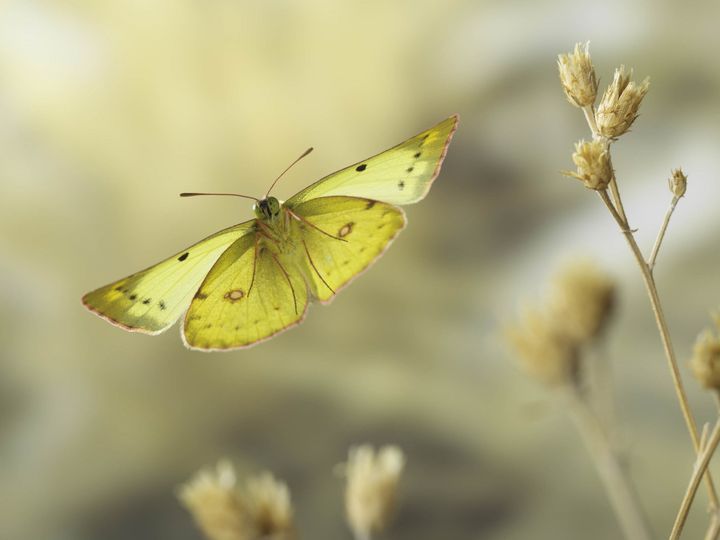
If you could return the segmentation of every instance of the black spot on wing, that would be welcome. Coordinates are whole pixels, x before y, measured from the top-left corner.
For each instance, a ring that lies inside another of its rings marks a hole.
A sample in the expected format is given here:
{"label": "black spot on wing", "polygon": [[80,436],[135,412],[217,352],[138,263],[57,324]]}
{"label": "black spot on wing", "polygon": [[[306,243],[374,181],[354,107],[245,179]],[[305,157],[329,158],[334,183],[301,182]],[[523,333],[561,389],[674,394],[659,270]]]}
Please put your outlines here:
{"label": "black spot on wing", "polygon": [[129,296],[129,299],[134,301],[135,299],[136,301],[137,295],[135,294],[133,294]]}
{"label": "black spot on wing", "polygon": [[183,261],[187,259],[189,255],[189,252],[185,252],[185,253],[179,256],[177,260],[182,262]]}
{"label": "black spot on wing", "polygon": [[401,190],[403,190],[405,186],[405,182],[402,180],[401,179],[398,183],[398,188]]}
{"label": "black spot on wing", "polygon": [[161,310],[165,310],[166,309],[166,305],[164,301],[165,300],[160,300],[158,304]]}
{"label": "black spot on wing", "polygon": [[366,164],[362,164],[356,167],[356,171],[360,172],[364,171],[367,167],[367,165]]}
{"label": "black spot on wing", "polygon": [[413,168],[415,167],[411,166],[406,169],[406,172],[410,173],[415,169]]}
{"label": "black spot on wing", "polygon": [[418,158],[423,154],[421,153],[423,152],[419,151],[414,154],[414,158]]}
{"label": "black spot on wing", "polygon": [[145,298],[147,299],[144,299],[142,303],[146,305],[150,303],[151,301],[151,299],[149,298]]}

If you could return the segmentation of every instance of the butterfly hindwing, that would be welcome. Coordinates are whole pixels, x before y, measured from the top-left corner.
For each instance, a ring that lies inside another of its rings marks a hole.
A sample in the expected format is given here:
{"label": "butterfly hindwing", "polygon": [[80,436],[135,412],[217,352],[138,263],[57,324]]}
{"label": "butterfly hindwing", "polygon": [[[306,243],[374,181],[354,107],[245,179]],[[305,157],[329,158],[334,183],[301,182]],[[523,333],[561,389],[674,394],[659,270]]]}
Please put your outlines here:
{"label": "butterfly hindwing", "polygon": [[405,217],[403,211],[392,205],[373,200],[353,197],[333,196],[313,199],[288,208],[297,218],[291,220],[291,224],[301,245],[295,246],[303,263],[303,273],[307,276],[313,296],[322,301],[329,301],[335,293],[370,266],[375,259],[382,254],[405,224]]}
{"label": "butterfly hindwing", "polygon": [[259,231],[239,239],[226,250],[209,272],[193,299],[185,318],[183,333],[185,343],[191,348],[205,350],[225,350],[250,346],[274,335],[300,322],[304,316],[308,304],[307,286],[295,261],[287,259],[278,248],[276,242]]}
{"label": "butterfly hindwing", "polygon": [[127,330],[155,334],[162,332],[174,323],[187,308],[198,287],[212,266],[224,250],[237,239],[248,233],[255,220],[252,220],[221,231],[209,237],[165,260],[149,268],[88,293],[82,299],[84,305],[90,310],[106,320]]}
{"label": "butterfly hindwing", "polygon": [[457,126],[458,116],[452,116],[433,127],[388,150],[331,174],[312,184],[289,199],[286,204],[293,205],[319,197],[335,195],[342,195],[367,198],[400,205],[414,203],[424,198],[439,171],[449,143]]}

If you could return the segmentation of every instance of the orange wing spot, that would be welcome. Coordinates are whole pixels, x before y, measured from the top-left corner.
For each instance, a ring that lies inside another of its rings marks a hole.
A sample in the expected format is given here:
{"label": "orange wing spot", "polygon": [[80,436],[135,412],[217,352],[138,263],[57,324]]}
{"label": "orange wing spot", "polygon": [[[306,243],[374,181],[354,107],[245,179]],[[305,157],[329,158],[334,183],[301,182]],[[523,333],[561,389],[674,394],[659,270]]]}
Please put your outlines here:
{"label": "orange wing spot", "polygon": [[350,222],[341,227],[338,233],[339,238],[343,238],[352,232],[354,226],[354,222]]}
{"label": "orange wing spot", "polygon": [[245,295],[244,291],[240,289],[237,289],[229,291],[223,297],[233,303],[238,301],[242,299]]}

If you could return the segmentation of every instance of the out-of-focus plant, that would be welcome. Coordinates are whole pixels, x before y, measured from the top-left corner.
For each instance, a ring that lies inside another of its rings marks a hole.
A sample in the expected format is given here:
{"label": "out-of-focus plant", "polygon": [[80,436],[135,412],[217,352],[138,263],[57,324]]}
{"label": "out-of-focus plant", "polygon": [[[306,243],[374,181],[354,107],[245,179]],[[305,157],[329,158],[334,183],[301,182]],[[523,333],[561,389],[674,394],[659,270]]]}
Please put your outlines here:
{"label": "out-of-focus plant", "polygon": [[238,485],[235,470],[229,461],[221,461],[214,470],[201,470],[186,484],[179,490],[179,498],[192,514],[200,529],[209,540],[258,540],[262,539],[283,540],[293,540],[295,536],[289,490],[287,486],[267,472],[248,479],[244,486]]}
{"label": "out-of-focus plant", "polygon": [[[243,486],[239,486],[235,470],[229,461],[222,461],[213,469],[203,469],[179,489],[178,497],[194,518],[198,526],[208,540],[297,540],[297,535],[293,520],[293,511],[288,487],[268,472],[249,478]],[[396,493],[405,462],[404,454],[397,446],[385,446],[377,452],[369,444],[350,448],[348,461],[339,467],[346,480],[345,503],[347,522],[356,540],[370,540],[373,534],[383,531],[388,525],[395,507]]]}
{"label": "out-of-focus plant", "polygon": [[616,285],[612,279],[588,261],[576,261],[562,269],[553,281],[549,298],[541,307],[526,308],[520,320],[506,326],[505,335],[507,342],[518,356],[525,371],[546,385],[561,399],[585,443],[607,492],[614,511],[626,536],[635,539],[647,539],[651,537],[639,500],[610,437],[611,426],[604,425],[602,415],[591,399],[598,389],[593,387],[599,382],[589,375],[589,353],[604,335],[616,302]]}

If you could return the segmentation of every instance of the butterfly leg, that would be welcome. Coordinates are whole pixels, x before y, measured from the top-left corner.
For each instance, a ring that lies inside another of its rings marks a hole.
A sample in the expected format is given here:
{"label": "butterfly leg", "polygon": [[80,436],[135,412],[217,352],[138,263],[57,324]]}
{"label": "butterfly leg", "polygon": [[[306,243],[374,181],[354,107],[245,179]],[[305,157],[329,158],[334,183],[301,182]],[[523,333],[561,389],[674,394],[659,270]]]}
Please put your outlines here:
{"label": "butterfly leg", "polygon": [[329,290],[334,294],[336,294],[335,290],[330,286],[319,271],[311,257],[308,247],[304,239],[302,241],[307,256],[311,266],[320,279]]}
{"label": "butterfly leg", "polygon": [[259,226],[258,233],[262,235],[268,239],[272,241],[279,246],[279,240],[274,234],[272,230],[266,224],[259,220],[257,220],[257,225]]}
{"label": "butterfly leg", "polygon": [[296,219],[301,222],[308,225],[323,234],[331,238],[345,242],[347,242],[347,240],[331,234],[309,221],[295,213],[289,209],[285,209],[289,214]]}
{"label": "butterfly leg", "polygon": [[298,313],[297,304],[297,299],[295,291],[290,276],[286,270],[280,262],[275,254],[271,253],[273,259],[283,273],[290,287],[293,297],[295,311],[296,315]]}
{"label": "butterfly leg", "polygon": [[253,287],[255,279],[257,264],[259,249],[259,234],[256,236],[254,249],[253,268],[252,272],[250,285],[247,292],[247,297],[249,297]]}
{"label": "butterfly leg", "polygon": [[262,236],[273,242],[279,246],[279,242],[277,238],[273,236],[271,230],[265,224],[258,220],[257,222],[258,228],[255,242],[254,253],[253,268],[250,286],[248,290],[248,297],[252,290],[255,279],[259,249],[260,237]]}

